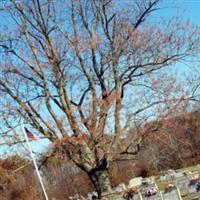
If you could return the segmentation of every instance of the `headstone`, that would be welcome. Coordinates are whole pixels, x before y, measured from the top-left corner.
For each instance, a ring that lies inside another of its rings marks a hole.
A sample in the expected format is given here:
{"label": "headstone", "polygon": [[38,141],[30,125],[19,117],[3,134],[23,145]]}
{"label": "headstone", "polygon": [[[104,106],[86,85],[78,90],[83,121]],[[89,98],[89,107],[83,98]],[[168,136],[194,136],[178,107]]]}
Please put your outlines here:
{"label": "headstone", "polygon": [[87,197],[88,195],[88,199],[92,199],[93,196],[99,196],[96,194],[98,193],[94,191],[89,193],[88,193]]}
{"label": "headstone", "polygon": [[152,181],[148,178],[142,178],[141,183],[143,185],[149,185],[151,182]]}
{"label": "headstone", "polygon": [[152,176],[150,177],[149,178],[149,184],[154,184],[155,182],[155,178],[156,177]]}
{"label": "headstone", "polygon": [[175,178],[179,178],[184,177],[184,174],[182,172],[178,172],[175,174],[174,175]]}
{"label": "headstone", "polygon": [[136,177],[136,178],[131,179],[129,182],[128,188],[136,187],[141,185],[142,183],[142,179],[144,178],[140,177]]}
{"label": "headstone", "polygon": [[162,175],[161,177],[160,175],[160,180],[163,181],[167,180],[167,176],[166,175]]}
{"label": "headstone", "polygon": [[126,190],[127,190],[127,188],[125,184],[124,183],[120,183],[114,190],[114,192],[122,192]]}

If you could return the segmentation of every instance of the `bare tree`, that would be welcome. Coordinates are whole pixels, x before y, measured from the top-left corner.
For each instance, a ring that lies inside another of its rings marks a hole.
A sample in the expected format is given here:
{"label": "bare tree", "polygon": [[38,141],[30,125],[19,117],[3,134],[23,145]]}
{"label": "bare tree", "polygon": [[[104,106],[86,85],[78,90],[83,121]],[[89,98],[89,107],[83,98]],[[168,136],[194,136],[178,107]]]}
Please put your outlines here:
{"label": "bare tree", "polygon": [[[8,128],[13,127],[17,119],[23,117],[27,123],[40,134],[48,138],[63,155],[68,157],[80,168],[88,174],[100,197],[102,193],[111,189],[110,181],[107,170],[110,163],[121,155],[128,155],[132,157],[139,151],[141,139],[133,140],[129,143],[120,144],[134,120],[156,111],[156,106],[160,108],[171,105],[174,101],[169,101],[171,88],[168,81],[161,76],[162,72],[167,73],[166,69],[189,56],[195,55],[199,47],[198,29],[189,25],[189,23],[181,23],[175,19],[155,25],[150,21],[152,12],[156,11],[159,0],[152,0],[134,1],[128,5],[120,1],[104,0],[100,1],[92,0],[27,0],[21,1],[9,0],[4,3],[4,9],[9,13],[7,26],[0,36],[1,59],[0,86],[2,110],[1,116]],[[160,85],[158,89],[157,81]]]}

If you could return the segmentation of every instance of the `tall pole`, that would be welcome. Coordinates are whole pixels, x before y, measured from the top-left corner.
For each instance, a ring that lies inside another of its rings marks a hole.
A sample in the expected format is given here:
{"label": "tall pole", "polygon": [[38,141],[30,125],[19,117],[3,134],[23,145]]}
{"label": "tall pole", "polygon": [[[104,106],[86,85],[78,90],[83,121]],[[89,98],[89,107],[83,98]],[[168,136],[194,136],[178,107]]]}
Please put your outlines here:
{"label": "tall pole", "polygon": [[138,193],[140,200],[144,200],[143,199],[141,192],[139,191]]}
{"label": "tall pole", "polygon": [[39,171],[35,158],[30,145],[28,137],[24,128],[24,124],[22,123],[21,122],[21,127],[25,137],[26,141],[27,144],[30,152],[31,157],[33,161],[37,175],[42,188],[42,190],[44,194],[46,200],[49,200],[44,186],[41,176],[39,172]]}
{"label": "tall pole", "polygon": [[179,200],[182,200],[182,197],[179,189],[176,185],[176,188]]}

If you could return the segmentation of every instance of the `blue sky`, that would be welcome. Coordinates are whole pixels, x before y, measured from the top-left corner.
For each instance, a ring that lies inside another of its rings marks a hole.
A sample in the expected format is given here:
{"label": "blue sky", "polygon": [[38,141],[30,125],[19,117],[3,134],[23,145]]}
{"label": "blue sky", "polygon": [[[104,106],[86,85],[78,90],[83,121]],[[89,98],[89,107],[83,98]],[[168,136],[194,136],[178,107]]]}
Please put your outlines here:
{"label": "blue sky", "polygon": [[[174,16],[178,15],[181,19],[186,20],[188,19],[192,21],[194,24],[199,25],[200,25],[200,0],[163,0],[163,1],[160,6],[164,8],[162,9],[158,12],[159,14],[160,15],[165,17]],[[184,13],[180,16],[179,14],[184,10]]]}
{"label": "blue sky", "polygon": [[[171,18],[172,16],[176,16],[180,17],[181,20],[190,20],[191,22],[192,23],[196,25],[200,25],[200,0],[162,0],[162,3],[160,3],[160,7],[163,9],[158,10],[157,13],[153,14],[153,17],[157,19],[161,18],[159,17],[167,18]],[[40,152],[47,148],[47,147],[49,144],[47,140],[40,142],[32,142],[32,146],[34,150]],[[0,146],[1,150],[0,151],[0,156],[3,152],[3,154],[8,153],[11,149],[7,146],[3,146],[5,147]],[[0,15],[0,26],[4,24],[6,24],[11,20],[5,18]],[[17,149],[15,148],[12,150],[15,151]],[[126,1],[133,1],[131,0],[124,0]],[[187,68],[183,68],[181,69],[185,69]],[[119,0],[122,1],[124,1],[123,0]],[[1,139],[0,142],[1,144]]]}

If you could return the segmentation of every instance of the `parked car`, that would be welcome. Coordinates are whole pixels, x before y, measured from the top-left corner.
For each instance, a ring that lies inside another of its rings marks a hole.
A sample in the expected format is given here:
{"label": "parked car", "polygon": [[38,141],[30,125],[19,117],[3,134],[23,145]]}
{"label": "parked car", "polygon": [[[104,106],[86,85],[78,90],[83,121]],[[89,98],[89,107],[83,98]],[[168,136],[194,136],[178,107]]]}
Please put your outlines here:
{"label": "parked car", "polygon": [[200,182],[199,180],[196,184],[196,191],[199,192],[200,190]]}
{"label": "parked car", "polygon": [[197,179],[191,179],[189,185],[194,185],[198,183],[199,181],[200,183],[200,178],[195,178]]}
{"label": "parked car", "polygon": [[146,197],[152,196],[157,194],[157,188],[153,187],[150,187],[146,189],[145,194]]}

